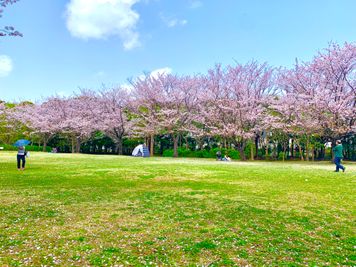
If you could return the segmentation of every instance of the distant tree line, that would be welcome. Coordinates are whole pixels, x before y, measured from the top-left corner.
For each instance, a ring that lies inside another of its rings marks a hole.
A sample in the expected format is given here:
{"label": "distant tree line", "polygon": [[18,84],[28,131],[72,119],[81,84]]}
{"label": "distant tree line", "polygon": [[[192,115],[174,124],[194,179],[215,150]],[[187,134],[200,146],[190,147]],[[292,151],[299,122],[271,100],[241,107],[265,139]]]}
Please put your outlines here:
{"label": "distant tree line", "polygon": [[298,158],[302,160],[324,159],[331,156],[329,144],[333,145],[337,139],[342,139],[346,150],[345,158],[356,159],[355,139],[356,125],[356,44],[346,43],[341,46],[333,44],[319,53],[309,62],[296,62],[293,69],[273,68],[266,63],[251,62],[226,66],[217,65],[210,69],[205,74],[180,76],[169,74],[148,75],[132,80],[130,86],[106,89],[100,91],[84,90],[70,97],[51,96],[40,103],[23,102],[18,104],[0,103],[0,142],[9,144],[21,136],[29,138],[35,143],[42,145],[45,151],[48,144],[60,148],[62,152],[106,153],[129,154],[135,145],[141,142],[146,142],[152,154],[179,156],[200,156],[213,157],[216,150],[222,150],[242,159],[281,159]]}

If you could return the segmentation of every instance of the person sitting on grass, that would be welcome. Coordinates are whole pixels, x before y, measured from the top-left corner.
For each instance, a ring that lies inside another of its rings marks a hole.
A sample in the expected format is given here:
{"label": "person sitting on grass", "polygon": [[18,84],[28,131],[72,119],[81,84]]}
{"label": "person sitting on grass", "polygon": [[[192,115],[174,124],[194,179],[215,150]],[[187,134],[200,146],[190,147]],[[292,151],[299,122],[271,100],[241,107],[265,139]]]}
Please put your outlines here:
{"label": "person sitting on grass", "polygon": [[26,159],[26,151],[24,146],[20,146],[19,148],[18,146],[17,161],[17,166],[18,170],[23,170],[25,169]]}
{"label": "person sitting on grass", "polygon": [[221,161],[222,159],[222,154],[220,150],[216,152],[216,160],[217,160]]}
{"label": "person sitting on grass", "polygon": [[341,166],[341,161],[343,158],[343,147],[341,143],[341,140],[337,140],[336,142],[336,146],[333,148],[334,158],[334,162],[336,166],[336,168],[335,172],[339,172],[339,168],[340,170],[341,168],[344,173],[346,169],[342,164]]}
{"label": "person sitting on grass", "polygon": [[231,158],[226,154],[222,160],[225,161],[231,161]]}

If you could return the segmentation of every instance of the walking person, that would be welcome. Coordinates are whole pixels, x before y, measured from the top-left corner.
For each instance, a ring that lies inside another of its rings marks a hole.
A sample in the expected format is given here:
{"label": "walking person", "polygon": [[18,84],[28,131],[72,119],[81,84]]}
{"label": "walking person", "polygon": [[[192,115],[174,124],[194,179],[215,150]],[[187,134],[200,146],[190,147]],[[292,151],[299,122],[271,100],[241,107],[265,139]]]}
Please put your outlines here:
{"label": "walking person", "polygon": [[346,168],[342,165],[341,166],[341,161],[343,158],[343,147],[341,143],[341,140],[337,140],[336,142],[336,146],[333,148],[334,158],[334,162],[336,166],[336,168],[335,172],[339,172],[339,168],[340,170],[341,168],[344,173]]}
{"label": "walking person", "polygon": [[20,146],[18,147],[17,160],[17,166],[18,170],[23,170],[25,169],[26,159],[26,151],[24,146]]}

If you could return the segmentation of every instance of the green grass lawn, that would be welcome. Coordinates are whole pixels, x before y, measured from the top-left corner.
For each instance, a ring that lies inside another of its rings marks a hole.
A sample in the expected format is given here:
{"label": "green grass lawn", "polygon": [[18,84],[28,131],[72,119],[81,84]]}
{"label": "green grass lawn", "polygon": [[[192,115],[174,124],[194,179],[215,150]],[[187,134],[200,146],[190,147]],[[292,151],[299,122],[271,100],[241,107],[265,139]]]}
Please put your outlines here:
{"label": "green grass lawn", "polygon": [[14,153],[0,152],[0,266],[81,266],[85,265],[104,266],[262,266],[356,266],[355,245],[355,195],[356,163],[346,163],[347,171],[343,173],[333,173],[334,167],[331,163],[265,162],[219,162],[204,159],[134,158],[126,157],[32,153],[28,161],[28,168],[23,172],[17,172]]}

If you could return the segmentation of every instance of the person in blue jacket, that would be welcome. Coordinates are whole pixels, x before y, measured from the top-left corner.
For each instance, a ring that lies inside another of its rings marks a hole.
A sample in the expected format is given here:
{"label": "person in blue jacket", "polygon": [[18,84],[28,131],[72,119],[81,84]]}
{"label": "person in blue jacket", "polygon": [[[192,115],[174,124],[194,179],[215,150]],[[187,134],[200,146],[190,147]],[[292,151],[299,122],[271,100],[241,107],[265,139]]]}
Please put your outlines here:
{"label": "person in blue jacket", "polygon": [[26,161],[26,153],[27,153],[25,148],[24,146],[20,146],[19,148],[18,146],[17,161],[17,166],[18,170],[23,170],[25,169]]}

